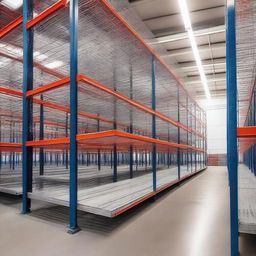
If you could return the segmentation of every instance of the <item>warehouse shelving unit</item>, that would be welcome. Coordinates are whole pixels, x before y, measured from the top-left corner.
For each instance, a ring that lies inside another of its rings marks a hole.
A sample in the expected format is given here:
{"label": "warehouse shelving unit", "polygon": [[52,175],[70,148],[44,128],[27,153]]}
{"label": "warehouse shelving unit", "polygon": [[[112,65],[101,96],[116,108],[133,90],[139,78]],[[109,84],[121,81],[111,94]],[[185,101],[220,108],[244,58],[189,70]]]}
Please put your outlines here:
{"label": "warehouse shelving unit", "polygon": [[[180,81],[169,67],[106,0],[47,1],[34,1],[33,7],[30,1],[24,1],[23,16],[8,25],[1,32],[4,42],[10,42],[18,48],[23,46],[19,26],[23,21],[23,44],[24,54],[23,59],[3,53],[20,65],[23,61],[23,88],[20,80],[1,88],[0,92],[16,98],[23,102],[22,125],[22,178],[23,214],[31,211],[31,199],[37,199],[70,207],[70,234],[79,231],[76,214],[77,209],[110,217],[115,217],[162,191],[205,169],[207,160],[206,149],[206,114],[190,96]],[[51,166],[59,164],[57,168]]]}
{"label": "warehouse shelving unit", "polygon": [[255,109],[255,89],[256,69],[255,55],[256,51],[255,44],[256,5],[255,1],[231,1],[227,1],[228,5],[227,12],[227,79],[228,124],[228,162],[230,190],[231,234],[231,256],[239,256],[239,233],[243,233],[256,234],[256,206],[255,195],[256,189],[255,166],[255,141],[256,136]]}

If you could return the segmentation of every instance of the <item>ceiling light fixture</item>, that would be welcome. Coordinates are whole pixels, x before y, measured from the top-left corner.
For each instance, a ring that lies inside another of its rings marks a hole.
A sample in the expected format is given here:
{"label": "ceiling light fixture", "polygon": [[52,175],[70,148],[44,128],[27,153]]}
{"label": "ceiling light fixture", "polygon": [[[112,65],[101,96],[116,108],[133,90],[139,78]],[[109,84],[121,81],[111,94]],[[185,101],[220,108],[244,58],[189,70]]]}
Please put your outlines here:
{"label": "ceiling light fixture", "polygon": [[207,99],[210,99],[211,97],[207,81],[205,73],[203,67],[202,62],[200,57],[199,52],[195,38],[194,32],[193,31],[189,13],[187,5],[186,0],[178,0],[181,14],[185,28],[186,32],[187,31],[190,42],[194,56],[198,69],[201,79],[204,89]]}
{"label": "ceiling light fixture", "polygon": [[15,10],[21,7],[23,3],[23,0],[3,0],[1,3],[5,6],[11,9]]}
{"label": "ceiling light fixture", "polygon": [[50,68],[57,68],[61,66],[63,66],[64,63],[61,61],[55,61],[53,62],[52,62],[48,64],[45,65],[45,67]]}
{"label": "ceiling light fixture", "polygon": [[35,51],[34,54],[34,58],[39,61],[42,61],[48,58],[48,56],[44,54],[39,53],[41,52]]}

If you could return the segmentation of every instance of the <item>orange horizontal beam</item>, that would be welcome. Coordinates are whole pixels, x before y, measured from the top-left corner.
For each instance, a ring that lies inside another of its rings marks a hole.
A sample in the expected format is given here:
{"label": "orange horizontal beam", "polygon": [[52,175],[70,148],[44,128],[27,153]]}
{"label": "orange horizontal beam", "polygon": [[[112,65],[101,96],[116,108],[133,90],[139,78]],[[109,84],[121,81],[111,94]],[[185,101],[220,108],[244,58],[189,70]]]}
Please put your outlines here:
{"label": "orange horizontal beam", "polygon": [[115,130],[115,136],[123,137],[148,142],[157,144],[167,146],[184,149],[191,149],[199,151],[198,150],[200,149],[190,146],[191,145],[179,144],[170,142],[162,140],[154,139],[150,137],[140,136],[142,135],[131,134],[126,132]]}
{"label": "orange horizontal beam", "polygon": [[256,127],[254,126],[252,127],[241,127],[237,128],[237,137],[240,138],[250,138],[255,137],[256,139]]}
{"label": "orange horizontal beam", "polygon": [[[56,71],[52,69],[50,69],[38,63],[34,62],[34,66],[39,69],[45,72],[55,76],[62,79],[65,78],[65,75]],[[15,60],[19,62],[23,62],[24,61],[20,58],[17,58],[0,52],[0,56],[1,56]],[[190,128],[189,127],[187,131],[198,135],[199,136],[203,138],[206,138],[203,135],[196,131]],[[81,75],[78,75],[78,82],[80,78],[79,76]],[[93,81],[92,78],[91,80]],[[121,125],[123,124],[118,124]],[[108,88],[107,86],[106,88]],[[186,127],[185,125],[184,127]],[[188,110],[189,112],[189,109]]]}
{"label": "orange horizontal beam", "polygon": [[36,146],[34,147],[39,146],[46,146],[53,145],[64,144],[68,144],[70,142],[70,138],[59,138],[57,139],[46,140],[32,141],[28,141],[26,142],[26,146]]}
{"label": "orange horizontal beam", "polygon": [[22,97],[23,95],[23,93],[21,92],[10,89],[4,87],[0,87],[0,93],[9,94],[15,96]]}
{"label": "orange horizontal beam", "polygon": [[[185,130],[191,132],[200,136],[202,136],[201,134],[194,130],[187,127],[180,123],[165,116],[159,112],[155,111],[148,107],[144,106],[144,105],[129,98],[115,91],[110,88],[103,85],[97,82],[90,78],[83,75],[78,75],[77,77],[77,81],[83,81],[83,80],[92,85],[106,92],[111,94],[132,105],[143,110],[143,111],[148,112],[151,114],[155,114],[156,116]],[[60,80],[40,87],[33,90],[27,92],[26,95],[28,97],[37,95],[48,91],[54,89],[64,86],[69,84],[70,80],[70,76]],[[95,119],[96,115],[91,115],[91,117]],[[101,120],[107,122],[111,121],[106,119],[104,119],[106,120]]]}
{"label": "orange horizontal beam", "polygon": [[[33,99],[33,102],[37,104],[41,104],[45,106],[46,107],[58,110],[65,112],[70,113],[70,109],[69,107],[65,107],[57,104],[48,102],[43,100],[35,99]],[[92,119],[97,120],[101,120],[99,121],[110,123],[114,123],[114,121],[101,117],[96,115],[81,111],[78,111],[78,115],[86,117]],[[117,125],[125,127],[129,127],[128,125],[120,123],[116,123]]]}
{"label": "orange horizontal beam", "polygon": [[36,17],[28,22],[26,26],[28,29],[34,26],[49,16],[53,14],[60,9],[66,6],[69,1],[67,0],[60,0],[41,13]]}
{"label": "orange horizontal beam", "polygon": [[13,147],[18,148],[22,146],[22,144],[20,143],[10,143],[0,142],[0,147]]}
{"label": "orange horizontal beam", "polygon": [[66,77],[66,78],[60,80],[43,86],[37,88],[29,91],[26,94],[26,96],[29,97],[44,93],[45,92],[58,88],[63,87],[61,86],[67,85],[70,81],[70,77]]}
{"label": "orange horizontal beam", "polygon": [[21,16],[19,17],[0,30],[0,39],[7,35],[10,32],[20,25],[21,25],[23,21],[23,17]]}
{"label": "orange horizontal beam", "polygon": [[[116,96],[121,99],[122,99],[132,105],[141,109],[146,112],[151,113],[149,114],[154,114],[161,119],[171,123],[173,121],[175,126],[178,126],[187,131],[198,135],[203,138],[205,137],[201,135],[201,134],[169,118],[160,113],[149,108],[137,102],[132,100],[125,96],[103,85],[102,85],[95,81],[82,75],[78,75],[77,80],[80,81],[84,81],[106,92]],[[37,104],[41,104],[47,107],[65,112],[69,113],[70,112],[70,108],[59,105],[42,100],[37,99],[33,99],[33,102]],[[114,123],[114,121],[104,118],[98,116],[93,114],[87,113],[82,111],[78,111],[78,115],[80,115],[89,118],[98,120],[109,123]],[[1,87],[0,88],[0,92],[22,97],[23,94],[20,92],[5,88]],[[128,125],[121,123],[115,123],[118,125],[124,127],[129,127]],[[55,88],[59,86],[63,86],[68,83],[66,83],[61,85],[57,85]],[[50,87],[53,85],[51,83],[50,86],[48,85],[42,87]],[[63,79],[62,81],[66,82],[66,81],[70,78],[66,78],[67,80]],[[47,89],[48,88],[43,88],[43,90]],[[35,90],[42,88],[41,87],[36,89]]]}
{"label": "orange horizontal beam", "polygon": [[[45,106],[46,107],[61,111],[68,113],[70,113],[70,108],[68,107],[66,107],[53,103],[38,99],[33,99],[33,102],[36,104],[41,104]],[[129,127],[130,126],[122,123],[115,122],[111,120],[101,117],[96,115],[81,111],[78,111],[78,115],[86,117],[91,119],[98,120],[109,123],[115,123],[119,126],[125,127]],[[20,92],[10,89],[2,87],[0,87],[0,93],[5,93],[14,96],[18,96],[16,97],[22,98],[23,94],[24,93]]]}
{"label": "orange horizontal beam", "polygon": [[[91,139],[103,138],[110,137],[114,136],[127,138],[144,142],[149,143],[166,146],[168,147],[172,147],[184,149],[189,149],[197,151],[204,152],[204,150],[202,149],[196,148],[189,145],[179,144],[161,140],[155,139],[152,138],[139,135],[131,134],[126,132],[115,130],[110,130],[112,131],[94,132],[96,133],[81,134],[77,135],[76,138],[77,142],[85,141]],[[29,141],[25,144],[28,146],[46,146],[62,144],[66,144],[70,142],[70,138],[59,138],[57,139],[48,140],[34,141]]]}

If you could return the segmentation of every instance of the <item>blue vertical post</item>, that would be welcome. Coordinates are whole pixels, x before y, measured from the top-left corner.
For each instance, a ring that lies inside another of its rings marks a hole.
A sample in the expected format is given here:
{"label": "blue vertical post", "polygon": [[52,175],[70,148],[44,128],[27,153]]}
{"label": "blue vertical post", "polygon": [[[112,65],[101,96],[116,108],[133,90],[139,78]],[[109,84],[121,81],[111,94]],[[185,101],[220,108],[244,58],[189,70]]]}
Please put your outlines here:
{"label": "blue vertical post", "polygon": [[117,182],[117,171],[118,159],[117,152],[117,148],[116,144],[114,144],[113,153],[113,182]]}
{"label": "blue vertical post", "polygon": [[[98,154],[97,152],[98,159],[97,163],[98,161],[98,169],[100,172],[101,168],[101,152],[99,148],[98,150]],[[98,118],[97,123],[97,132],[100,132],[100,121]],[[99,117],[99,114],[98,115]]]}
{"label": "blue vertical post", "polygon": [[[12,133],[12,141],[14,144],[15,140],[15,123],[13,123],[12,126],[13,127],[12,130],[13,128]],[[14,171],[15,167],[15,152],[13,152],[12,155],[12,168]]]}
{"label": "blue vertical post", "polygon": [[[117,169],[118,161],[117,146],[118,145],[114,144],[113,151],[113,178],[112,176],[113,182],[117,182]],[[116,130],[117,128],[117,110],[116,106],[117,100],[115,96],[114,99],[114,107],[113,111],[114,119],[113,129]],[[114,67],[113,78],[113,82],[115,92],[117,90],[116,81],[116,70]]]}
{"label": "blue vertical post", "polygon": [[77,224],[77,143],[76,139],[77,131],[77,79],[76,81],[77,76],[78,54],[78,0],[70,0],[70,203],[69,201],[70,207],[70,225],[68,233],[73,234],[80,230]]}
{"label": "blue vertical post", "polygon": [[22,127],[23,131],[22,136],[22,149],[23,153],[22,160],[22,186],[23,190],[22,195],[22,213],[25,214],[30,211],[31,206],[31,202],[27,195],[29,191],[32,192],[32,177],[33,151],[32,147],[26,147],[26,142],[33,139],[32,126],[32,99],[26,97],[26,92],[33,89],[33,30],[26,27],[28,21],[33,18],[33,1],[25,0],[23,2],[23,122]]}
{"label": "blue vertical post", "polygon": [[[39,130],[39,139],[42,140],[44,139],[44,109],[43,104],[40,104],[40,122],[39,127],[40,125]],[[40,148],[39,157],[39,173],[40,175],[44,175],[44,149],[42,148]],[[42,96],[41,94],[40,99],[43,100],[43,95]]]}
{"label": "blue vertical post", "polygon": [[[188,98],[186,95],[186,124],[188,128],[189,126],[189,119],[188,104]],[[188,148],[186,152],[187,166],[187,171],[189,171],[189,152]],[[186,137],[187,145],[189,145],[189,133],[187,130],[186,135],[187,135]]]}
{"label": "blue vertical post", "polygon": [[[180,122],[180,102],[179,104],[180,98],[180,94],[179,87],[178,85],[177,98],[177,116],[178,114],[177,119],[177,121]],[[181,160],[180,157],[180,148],[178,148],[177,151],[177,157],[178,173],[178,180],[180,180],[181,163],[180,160]],[[180,144],[180,128],[178,125],[178,144]]]}
{"label": "blue vertical post", "polygon": [[[10,142],[13,142],[12,135],[12,122],[10,122],[10,128],[9,126],[10,135],[9,136]],[[10,152],[9,155],[9,169],[12,169],[12,152]]]}
{"label": "blue vertical post", "polygon": [[[156,72],[155,62],[155,58],[152,54],[152,109],[155,110],[156,110],[156,76],[155,78]],[[156,144],[153,144],[152,149],[152,165],[153,183],[153,190],[156,191],[157,187],[156,179],[157,179],[156,173],[157,171],[157,159],[156,148]],[[156,139],[156,119],[155,115],[152,115],[152,138]]]}
{"label": "blue vertical post", "polygon": [[[129,154],[130,154],[129,159],[129,167],[130,177],[132,180],[133,176],[133,147],[134,146],[130,145]],[[133,73],[132,64],[130,64],[130,99],[133,99]],[[130,112],[130,133],[133,133],[133,110],[131,107]]]}
{"label": "blue vertical post", "polygon": [[227,30],[226,34],[227,42],[226,52],[227,58],[227,152],[229,177],[230,195],[230,216],[231,238],[231,256],[239,256],[238,223],[238,164],[237,141],[237,95],[236,52],[236,35],[235,0],[227,0]]}

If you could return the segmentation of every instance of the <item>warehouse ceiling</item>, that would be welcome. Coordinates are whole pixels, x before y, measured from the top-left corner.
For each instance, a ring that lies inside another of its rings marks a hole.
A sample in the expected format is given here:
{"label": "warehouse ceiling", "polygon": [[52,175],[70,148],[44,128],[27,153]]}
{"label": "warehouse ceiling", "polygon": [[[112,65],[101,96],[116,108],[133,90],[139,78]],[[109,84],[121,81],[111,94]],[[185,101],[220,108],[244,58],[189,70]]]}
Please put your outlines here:
{"label": "warehouse ceiling", "polygon": [[[160,54],[165,60],[176,72],[180,76],[187,87],[188,91],[192,93],[197,100],[205,99],[205,95],[204,91],[187,34],[185,31],[177,0],[129,0],[131,8],[135,11],[146,26],[152,33],[154,38],[147,41],[153,46],[162,46],[165,51]],[[206,0],[202,1],[196,0],[189,0],[187,2],[190,13],[191,20],[204,70],[207,77],[208,85],[211,93],[212,99],[224,98],[226,93],[226,68],[225,59],[226,55],[225,48],[225,0]]]}

